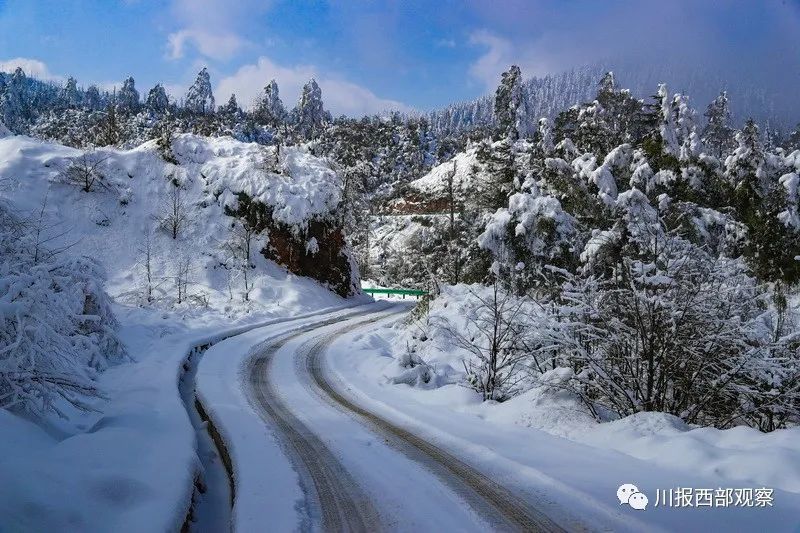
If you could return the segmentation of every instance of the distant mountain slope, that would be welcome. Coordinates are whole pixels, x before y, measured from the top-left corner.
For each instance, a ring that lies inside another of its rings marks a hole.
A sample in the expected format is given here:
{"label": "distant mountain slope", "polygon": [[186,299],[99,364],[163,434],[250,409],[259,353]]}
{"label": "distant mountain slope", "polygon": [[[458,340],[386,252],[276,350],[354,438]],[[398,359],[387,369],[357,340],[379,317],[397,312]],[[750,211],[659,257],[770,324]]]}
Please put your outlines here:
{"label": "distant mountain slope", "polygon": [[[524,82],[525,99],[532,127],[539,117],[553,117],[562,111],[574,105],[593,100],[597,89],[597,84],[604,73],[610,70],[614,71],[619,87],[628,88],[637,98],[646,98],[655,93],[659,83],[666,82],[670,90],[687,94],[693,106],[699,113],[703,113],[706,107],[721,90],[728,90],[734,122],[738,124],[751,116],[763,126],[786,131],[800,122],[800,101],[787,96],[777,89],[771,89],[759,84],[759,80],[740,78],[733,82],[711,70],[693,70],[667,65],[653,65],[643,66],[630,63],[620,63],[615,65],[596,65],[577,68],[560,73],[530,78]],[[475,100],[450,105],[430,113],[428,117],[436,134],[449,134],[467,130],[479,126],[489,126],[493,124],[493,95],[486,95]]]}

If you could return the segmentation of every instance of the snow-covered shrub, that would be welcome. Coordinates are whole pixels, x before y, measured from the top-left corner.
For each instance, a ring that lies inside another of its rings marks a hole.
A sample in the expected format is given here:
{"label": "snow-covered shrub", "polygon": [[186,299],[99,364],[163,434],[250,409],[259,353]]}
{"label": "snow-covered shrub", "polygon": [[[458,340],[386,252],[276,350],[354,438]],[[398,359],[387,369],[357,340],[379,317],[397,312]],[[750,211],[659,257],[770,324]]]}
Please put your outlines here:
{"label": "snow-covered shrub", "polygon": [[103,275],[98,264],[87,258],[48,254],[35,262],[29,227],[0,206],[0,407],[26,412],[41,417],[51,411],[66,417],[66,403],[81,409],[88,409],[87,398],[100,394],[94,382],[97,373],[124,358],[124,350],[115,332],[117,324],[111,309],[109,299],[101,287]]}
{"label": "snow-covered shrub", "polygon": [[402,353],[396,360],[398,365],[404,369],[398,374],[388,378],[388,382],[394,384],[405,384],[422,388],[435,385],[436,375],[434,369],[428,364],[416,353],[411,351],[409,346],[407,351]]}
{"label": "snow-covered shrub", "polygon": [[541,273],[540,266],[546,264],[556,264],[562,266],[569,263],[576,233],[574,218],[564,211],[560,203],[556,198],[539,194],[535,187],[530,193],[515,193],[508,199],[508,208],[499,208],[486,225],[485,231],[478,237],[478,242],[481,247],[490,251],[495,259],[494,274],[517,279],[516,285],[526,288],[530,287]]}
{"label": "snow-covered shrub", "polygon": [[800,366],[797,359],[798,342],[797,333],[787,335],[776,325],[768,291],[751,276],[742,261],[714,257],[685,240],[664,231],[653,211],[640,202],[627,215],[628,227],[624,239],[613,241],[616,253],[612,277],[595,269],[596,274],[566,274],[558,306],[550,307],[549,326],[537,325],[535,350],[546,358],[548,353],[576,372],[569,385],[595,413],[604,408],[624,417],[640,411],[658,411],[674,414],[688,422],[723,427],[746,423],[768,431],[800,420]]}
{"label": "snow-covered shrub", "polygon": [[531,302],[523,298],[518,298],[502,288],[498,282],[487,287],[478,284],[470,285],[445,286],[441,295],[430,301],[428,315],[406,326],[395,356],[399,364],[409,369],[396,378],[405,383],[418,377],[434,379],[436,383],[458,382],[478,392],[484,400],[505,401],[522,391],[528,377],[531,361],[529,349]]}
{"label": "snow-covered shrub", "polygon": [[108,189],[108,185],[104,180],[104,176],[102,172],[102,166],[109,156],[90,150],[77,157],[73,158],[61,173],[61,177],[64,182],[78,186],[85,192],[90,192],[95,189],[96,184]]}

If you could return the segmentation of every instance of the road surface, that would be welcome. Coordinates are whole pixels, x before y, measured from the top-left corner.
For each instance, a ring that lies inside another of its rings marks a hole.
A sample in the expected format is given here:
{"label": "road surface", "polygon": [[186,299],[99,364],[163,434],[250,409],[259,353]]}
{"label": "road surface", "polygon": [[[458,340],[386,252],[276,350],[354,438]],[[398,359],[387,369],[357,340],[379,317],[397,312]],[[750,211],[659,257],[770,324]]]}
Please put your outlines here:
{"label": "road surface", "polygon": [[[437,506],[452,514],[444,522],[437,516],[428,516],[431,526],[438,521],[463,530],[528,531],[564,531],[532,502],[519,497],[451,453],[384,419],[349,398],[326,377],[324,361],[326,349],[337,337],[408,310],[398,306],[381,311],[320,320],[262,344],[247,361],[243,377],[246,396],[265,424],[272,429],[299,476],[306,499],[307,526],[325,531],[371,531],[416,529],[409,525],[426,523],[426,513],[436,513]],[[365,433],[369,434],[371,453],[358,454]],[[412,487],[414,494],[393,494],[393,486]],[[377,467],[384,471],[382,484],[374,476]],[[428,492],[426,504],[420,507],[420,497]],[[354,431],[354,422],[361,427]],[[436,499],[445,501],[436,506]],[[433,485],[433,490],[423,490]]]}

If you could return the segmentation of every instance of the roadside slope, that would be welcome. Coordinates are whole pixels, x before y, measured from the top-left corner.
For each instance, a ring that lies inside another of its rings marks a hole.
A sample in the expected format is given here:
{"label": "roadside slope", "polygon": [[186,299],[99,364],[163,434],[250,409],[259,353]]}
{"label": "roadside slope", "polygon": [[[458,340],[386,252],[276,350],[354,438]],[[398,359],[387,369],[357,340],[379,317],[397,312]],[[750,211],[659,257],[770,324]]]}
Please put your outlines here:
{"label": "roadside slope", "polygon": [[[323,360],[323,373],[338,393],[363,409],[446,450],[516,493],[552,502],[555,507],[566,509],[594,527],[624,531],[669,530],[707,531],[712,530],[759,531],[766,527],[773,531],[794,531],[800,523],[800,494],[775,489],[773,507],[678,508],[655,505],[657,489],[739,487],[755,487],[752,483],[736,481],[722,476],[664,467],[611,450],[588,446],[533,429],[497,421],[492,411],[501,406],[483,404],[464,388],[454,384],[428,390],[389,383],[386,376],[398,372],[388,347],[397,334],[391,328],[378,326],[357,330],[334,341]],[[646,512],[619,506],[615,491],[622,483],[634,483],[651,498]]]}

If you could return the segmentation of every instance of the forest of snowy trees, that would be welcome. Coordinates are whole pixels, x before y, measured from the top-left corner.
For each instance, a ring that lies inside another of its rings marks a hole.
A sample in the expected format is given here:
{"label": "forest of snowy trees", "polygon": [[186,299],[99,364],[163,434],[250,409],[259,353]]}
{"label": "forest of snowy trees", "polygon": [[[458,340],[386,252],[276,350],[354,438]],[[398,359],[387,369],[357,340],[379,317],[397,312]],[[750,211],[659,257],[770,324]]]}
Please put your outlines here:
{"label": "forest of snowy trees", "polygon": [[[487,399],[505,400],[523,391],[532,374],[558,370],[563,379],[558,384],[578,396],[597,418],[651,411],[669,412],[691,423],[727,427],[743,423],[768,431],[797,422],[800,415],[800,341],[797,318],[787,300],[795,297],[800,273],[800,228],[797,209],[800,156],[795,135],[782,146],[773,145],[750,119],[738,131],[731,126],[727,95],[723,92],[707,106],[702,123],[685,95],[672,93],[662,84],[647,102],[618,87],[611,72],[602,77],[593,101],[564,110],[553,120],[541,118],[535,131],[529,133],[519,68],[505,72],[495,96],[493,135],[476,143],[470,191],[445,195],[446,205],[456,204],[460,215],[442,226],[416,278],[433,289],[441,282],[479,284],[489,288],[467,292],[473,308],[467,333],[448,326],[447,312],[437,317],[445,322],[424,327],[416,343],[443,341],[470,348],[477,362],[467,368],[468,382]],[[403,275],[415,277],[407,261]]]}
{"label": "forest of snowy trees", "polygon": [[473,284],[484,289],[472,291],[475,332],[492,332],[484,345],[449,327],[437,330],[453,342],[472,345],[475,358],[467,370],[467,382],[487,399],[503,401],[519,393],[534,374],[559,369],[565,377],[560,385],[578,396],[598,418],[647,411],[671,412],[689,422],[726,427],[743,423],[768,431],[800,421],[800,335],[791,304],[800,276],[800,128],[779,137],[752,119],[735,125],[725,91],[697,112],[688,97],[660,85],[645,99],[618,85],[612,73],[602,74],[591,97],[565,92],[569,79],[525,82],[519,68],[511,67],[503,76],[494,96],[427,114],[335,119],[324,109],[322,91],[313,79],[306,84],[295,108],[287,110],[272,79],[251,108],[244,110],[233,95],[217,108],[208,71],[203,69],[181,102],[171,101],[160,84],[142,96],[130,77],[115,94],[78,86],[73,77],[62,87],[27,78],[21,70],[0,77],[0,118],[10,130],[79,147],[132,146],[156,137],[163,157],[169,162],[171,137],[179,131],[279,146],[305,143],[314,154],[330,158],[342,178],[345,203],[341,215],[363,272],[369,274],[373,214],[409,192],[408,184],[461,153],[475,154],[468,184],[456,194],[451,177],[439,199],[439,219],[423,221],[430,229],[410,259],[402,249],[382,266],[382,281],[427,287],[435,294],[441,285]]}

